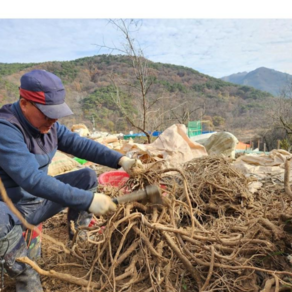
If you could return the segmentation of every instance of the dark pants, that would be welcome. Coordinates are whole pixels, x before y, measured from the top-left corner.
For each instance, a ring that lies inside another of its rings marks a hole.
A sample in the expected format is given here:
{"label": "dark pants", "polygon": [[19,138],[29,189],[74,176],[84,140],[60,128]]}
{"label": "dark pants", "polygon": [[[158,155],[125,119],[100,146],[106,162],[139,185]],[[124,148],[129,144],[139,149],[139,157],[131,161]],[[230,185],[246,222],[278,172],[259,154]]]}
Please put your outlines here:
{"label": "dark pants", "polygon": [[[35,202],[31,201],[23,202],[16,204],[15,206],[21,213],[28,223],[33,225],[37,225],[49,218],[50,218],[64,209],[65,207],[57,203],[45,199],[40,202]],[[83,168],[83,169],[76,171],[56,176],[55,178],[65,183],[77,188],[87,190],[91,189],[96,188],[97,184],[97,177],[95,171],[89,168]],[[17,217],[12,213],[8,207],[4,202],[0,201],[0,239],[8,234],[12,229],[16,225],[21,225],[21,223]],[[71,217],[78,217],[79,211],[70,208]]]}

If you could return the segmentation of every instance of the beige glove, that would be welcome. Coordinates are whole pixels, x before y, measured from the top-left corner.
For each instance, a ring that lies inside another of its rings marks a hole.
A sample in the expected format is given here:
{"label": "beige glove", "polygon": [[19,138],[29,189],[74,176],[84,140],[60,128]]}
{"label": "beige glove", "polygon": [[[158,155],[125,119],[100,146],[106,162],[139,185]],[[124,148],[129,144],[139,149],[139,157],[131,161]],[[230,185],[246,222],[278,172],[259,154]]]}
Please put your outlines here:
{"label": "beige glove", "polygon": [[133,175],[139,172],[139,171],[143,171],[144,168],[142,162],[138,159],[132,159],[125,156],[123,156],[119,161],[119,163],[118,163],[129,175]]}
{"label": "beige glove", "polygon": [[94,214],[97,215],[102,215],[108,212],[109,211],[115,211],[117,207],[116,205],[109,196],[107,196],[101,193],[94,193],[93,201],[92,202],[88,210],[89,212]]}

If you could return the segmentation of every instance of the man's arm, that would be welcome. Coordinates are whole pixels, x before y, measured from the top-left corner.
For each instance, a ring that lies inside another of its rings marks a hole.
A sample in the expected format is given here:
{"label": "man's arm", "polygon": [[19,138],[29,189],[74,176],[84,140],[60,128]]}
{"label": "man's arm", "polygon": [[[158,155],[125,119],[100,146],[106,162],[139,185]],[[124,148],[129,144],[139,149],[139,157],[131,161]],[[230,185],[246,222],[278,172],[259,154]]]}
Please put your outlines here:
{"label": "man's arm", "polygon": [[103,145],[102,144],[84,137],[80,137],[77,133],[74,133],[70,131],[64,126],[58,123],[57,122],[58,144],[58,149],[64,152],[86,160],[116,169],[120,167],[118,163],[123,156],[122,154]]}
{"label": "man's arm", "polygon": [[72,187],[69,185],[61,182],[54,178],[49,176],[44,172],[39,169],[39,165],[34,155],[30,153],[25,142],[22,134],[17,127],[5,121],[0,121],[0,166],[5,173],[20,187],[32,195],[50,200],[58,203],[64,206],[72,207],[79,210],[88,210],[93,198],[93,194],[91,192]]}

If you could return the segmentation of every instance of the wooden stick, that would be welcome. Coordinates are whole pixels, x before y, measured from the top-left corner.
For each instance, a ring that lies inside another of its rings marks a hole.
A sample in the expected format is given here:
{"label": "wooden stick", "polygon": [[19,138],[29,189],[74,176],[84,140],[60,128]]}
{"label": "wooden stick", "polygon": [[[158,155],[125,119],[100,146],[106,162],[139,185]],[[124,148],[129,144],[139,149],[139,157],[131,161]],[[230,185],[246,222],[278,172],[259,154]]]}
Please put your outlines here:
{"label": "wooden stick", "polygon": [[[41,275],[42,275],[55,278],[64,281],[75,284],[81,286],[86,286],[90,283],[87,280],[80,278],[67,274],[60,273],[53,270],[47,271],[40,268],[35,262],[31,260],[27,257],[20,257],[16,259],[18,260],[16,261],[30,265],[33,269]],[[89,287],[95,288],[99,288],[99,287],[98,283],[91,282]]]}
{"label": "wooden stick", "polygon": [[214,250],[214,246],[212,246],[210,247],[211,251],[211,261],[208,274],[204,284],[200,291],[204,291],[208,285],[212,275],[214,266],[214,261],[215,255],[214,257],[215,252]]}
{"label": "wooden stick", "polygon": [[163,231],[162,234],[171,248],[184,265],[186,269],[190,272],[190,274],[197,283],[200,289],[200,278],[198,273],[191,263],[188,259],[188,258],[184,256],[178,247],[173,240],[167,233],[168,232]]}
{"label": "wooden stick", "polygon": [[137,226],[133,226],[133,231],[134,229],[135,233],[139,235],[140,237],[144,242],[149,249],[149,250],[153,256],[155,256],[159,259],[166,262],[169,261],[166,259],[156,251],[147,237]]}
{"label": "wooden stick", "polygon": [[265,282],[264,289],[260,290],[260,292],[270,292],[272,287],[275,283],[275,278],[270,278],[272,279],[269,279]]}
{"label": "wooden stick", "polygon": [[290,162],[291,158],[286,158],[285,165],[284,181],[284,185],[286,194],[288,194],[291,198],[292,196],[292,194],[289,181],[290,171]]}

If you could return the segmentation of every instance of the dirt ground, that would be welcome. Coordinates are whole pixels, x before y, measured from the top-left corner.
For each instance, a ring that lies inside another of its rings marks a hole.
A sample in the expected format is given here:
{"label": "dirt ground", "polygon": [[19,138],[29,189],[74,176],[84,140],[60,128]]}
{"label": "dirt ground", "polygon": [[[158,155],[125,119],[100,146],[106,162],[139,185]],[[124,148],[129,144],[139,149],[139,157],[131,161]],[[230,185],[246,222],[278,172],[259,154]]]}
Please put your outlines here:
{"label": "dirt ground", "polygon": [[[66,212],[63,212],[46,221],[43,225],[43,233],[51,236],[59,241],[63,242],[66,246],[69,243],[68,236],[66,218]],[[55,270],[62,272],[62,267],[58,267],[58,254],[50,247],[52,247],[50,243],[42,239],[42,246],[41,258],[37,262],[42,269],[49,270],[53,265]],[[82,291],[81,287],[76,285],[69,284],[65,282],[48,277],[44,276],[41,276],[42,285],[45,292],[56,291],[60,292],[75,291]],[[5,276],[5,285],[9,285],[4,291],[10,292],[15,291],[14,281]],[[80,276],[78,272],[78,268],[71,267],[69,272],[73,275],[77,275]]]}
{"label": "dirt ground", "polygon": [[[63,252],[57,252],[57,247],[53,245],[49,242],[43,239],[41,249],[42,247],[41,258],[37,262],[40,267],[47,271],[51,269],[58,272],[63,273],[69,274],[80,278],[84,276],[83,271],[80,267],[76,266],[76,258],[71,257],[74,264],[70,264],[70,267],[67,266],[70,261],[70,256],[65,256]],[[60,242],[64,243],[66,247],[69,246],[70,242],[68,238],[67,224],[66,215],[67,217],[66,210],[43,223],[43,233],[48,235]],[[41,276],[41,280],[44,292],[62,292],[89,291],[93,290],[87,290],[78,285],[76,285],[63,281],[53,278],[45,276]],[[3,290],[6,292],[15,292],[15,284],[13,280],[8,278],[5,274],[5,284],[6,288]],[[144,291],[143,284],[140,284],[135,291]]]}

